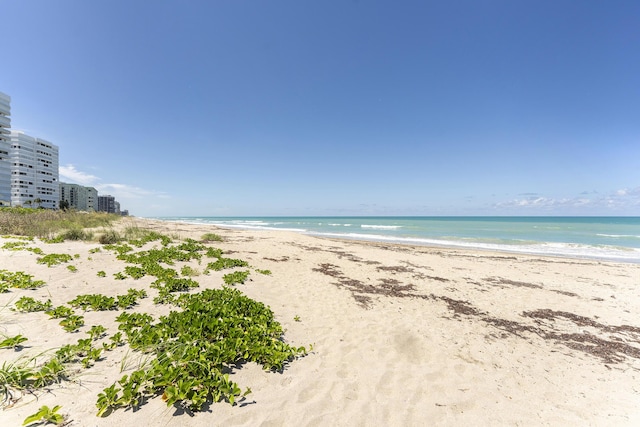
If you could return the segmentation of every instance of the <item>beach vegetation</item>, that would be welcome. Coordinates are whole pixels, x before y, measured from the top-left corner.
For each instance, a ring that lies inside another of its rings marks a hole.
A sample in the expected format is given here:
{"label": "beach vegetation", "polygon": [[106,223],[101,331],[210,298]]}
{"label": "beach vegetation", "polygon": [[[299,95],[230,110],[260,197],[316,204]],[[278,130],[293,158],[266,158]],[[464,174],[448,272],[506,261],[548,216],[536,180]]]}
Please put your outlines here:
{"label": "beach vegetation", "polygon": [[42,209],[31,209],[19,207],[4,207],[0,209],[0,233],[10,235],[29,236],[43,238],[49,238],[67,230],[76,229],[82,229],[104,227],[108,226],[121,218],[120,216],[101,212],[85,212]]}
{"label": "beach vegetation", "polygon": [[223,238],[219,235],[214,233],[206,233],[201,236],[200,241],[204,243],[211,242],[222,242]]}
{"label": "beach vegetation", "polygon": [[63,240],[82,241],[91,240],[93,237],[93,233],[77,227],[74,227],[67,230],[60,234]]}
{"label": "beach vegetation", "polygon": [[11,235],[8,234],[0,236],[1,237],[5,239],[14,239],[19,240],[32,242],[34,241],[34,237],[32,236],[27,236]]}
{"label": "beach vegetation", "polygon": [[248,267],[248,263],[244,260],[228,258],[220,257],[214,262],[207,263],[206,270],[210,270],[219,271],[224,269],[228,269],[236,267]]}
{"label": "beach vegetation", "polygon": [[140,248],[146,244],[155,241],[160,241],[161,245],[165,247],[172,243],[172,239],[169,237],[157,232],[151,230],[147,230],[136,228],[128,228],[125,232],[126,239],[128,243],[138,248]]}
{"label": "beach vegetation", "polygon": [[203,256],[198,252],[198,248],[188,244],[184,244],[177,247],[176,246],[164,247],[161,249],[151,249],[147,251],[142,251],[134,253],[131,251],[134,249],[127,245],[120,245],[108,248],[113,249],[117,252],[117,259],[133,264],[162,263],[169,265],[173,265],[175,261],[187,262],[195,259],[199,259]]}
{"label": "beach vegetation", "polygon": [[86,294],[78,295],[72,300],[67,303],[73,307],[81,309],[84,311],[91,309],[93,311],[108,311],[120,309],[127,309],[137,304],[137,299],[146,298],[147,294],[145,290],[141,290],[129,289],[126,294],[113,297],[106,296],[101,294]]}
{"label": "beach vegetation", "polygon": [[273,273],[269,270],[265,269],[256,269],[254,270],[260,274],[266,275],[270,275]]}
{"label": "beach vegetation", "polygon": [[74,314],[62,319],[59,323],[63,328],[67,332],[77,332],[80,327],[84,326],[84,317],[82,316]]}
{"label": "beach vegetation", "polygon": [[145,367],[123,377],[100,393],[96,404],[99,416],[103,416],[120,407],[135,408],[150,397],[161,395],[168,406],[176,405],[192,411],[199,411],[208,402],[228,401],[231,405],[244,396],[240,387],[229,378],[229,372],[240,365],[249,361],[261,364],[265,370],[278,371],[296,357],[306,354],[305,347],[291,347],[282,340],[283,330],[268,307],[247,297],[237,290],[226,287],[222,289],[209,289],[196,294],[183,294],[177,302],[182,311],[174,311],[154,322],[152,317],[145,313],[121,313],[115,321],[120,322],[119,329],[126,334],[130,347],[136,351],[150,353],[155,356]]}
{"label": "beach vegetation", "polygon": [[44,243],[51,244],[63,243],[65,240],[63,235],[56,235],[58,236],[50,237],[41,237],[41,239]]}
{"label": "beach vegetation", "polygon": [[22,426],[27,426],[34,423],[39,423],[61,425],[64,423],[65,419],[63,415],[57,413],[61,407],[59,404],[51,408],[43,404],[37,412],[27,417],[23,422]]}
{"label": "beach vegetation", "polygon": [[87,354],[81,361],[81,363],[85,369],[86,369],[94,365],[95,362],[100,361],[102,356],[101,356],[103,349],[101,348],[90,348]]}
{"label": "beach vegetation", "polygon": [[43,255],[44,253],[41,248],[28,246],[23,242],[8,242],[4,244],[2,248],[5,249],[15,251],[24,250],[32,252],[38,255]]}
{"label": "beach vegetation", "polygon": [[[258,363],[267,371],[280,371],[291,361],[306,354],[306,348],[290,346],[283,339],[284,332],[269,307],[246,296],[236,289],[226,286],[245,282],[252,271],[246,261],[224,257],[221,249],[213,248],[193,239],[178,241],[153,231],[137,229],[123,232],[128,241],[118,240],[103,245],[103,250],[113,251],[117,259],[129,264],[113,277],[118,280],[151,276],[155,279],[149,287],[158,290],[153,303],[176,306],[168,315],[155,317],[150,314],[125,310],[137,304],[140,298],[147,298],[147,290],[130,288],[124,295],[79,294],[66,304],[54,307],[49,299],[45,302],[25,297],[16,302],[15,311],[43,311],[52,318],[60,319],[59,323],[67,332],[76,332],[85,325],[85,318],[75,312],[121,310],[116,318],[118,330],[110,336],[108,328],[100,324],[89,325],[76,344],[67,344],[57,349],[53,357],[41,366],[36,366],[35,361],[6,363],[0,370],[0,393],[11,394],[15,390],[26,390],[30,392],[66,378],[66,373],[80,371],[68,368],[71,363],[89,370],[96,362],[119,353],[109,351],[125,345],[126,354],[122,359],[122,376],[98,394],[96,404],[98,415],[104,416],[119,408],[135,409],[149,399],[160,397],[169,406],[175,406],[188,411],[198,411],[212,402],[225,401],[233,405],[250,392],[250,388],[242,389],[232,379],[231,374],[248,362]],[[245,267],[246,271],[233,271],[223,276],[222,289],[210,289],[192,294],[199,284],[194,278],[200,274],[191,261],[200,263],[203,256],[215,259],[206,268],[215,271]],[[74,257],[64,254],[49,254],[38,259],[41,264],[54,265],[71,261]],[[2,381],[2,375],[6,370],[12,378],[12,386]],[[108,276],[103,269],[96,274],[102,278]],[[97,253],[102,248],[94,248],[90,253]],[[125,359],[139,361],[131,365]],[[171,268],[179,262],[180,267]],[[263,274],[267,271],[255,270]]]}
{"label": "beach vegetation", "polygon": [[4,292],[8,291],[8,288],[27,289],[31,289],[31,290],[39,288],[47,284],[41,280],[33,280],[33,276],[22,272],[11,272],[7,270],[0,270],[0,292]]}
{"label": "beach vegetation", "polygon": [[12,337],[5,337],[5,339],[0,341],[0,349],[11,348],[18,350],[22,348],[22,343],[27,341],[29,339],[24,336],[20,334]]}
{"label": "beach vegetation", "polygon": [[60,306],[53,308],[46,311],[44,312],[52,318],[65,318],[70,316],[74,314],[74,312],[71,308],[64,306]]}
{"label": "beach vegetation", "polygon": [[72,300],[67,303],[73,307],[81,309],[84,311],[90,309],[94,311],[105,311],[117,309],[116,299],[113,297],[109,297],[99,294],[85,294],[83,295],[78,295]]}
{"label": "beach vegetation", "polygon": [[72,265],[69,265],[66,267],[70,272],[75,273],[78,271],[77,267],[76,267]]}
{"label": "beach vegetation", "polygon": [[181,275],[187,277],[192,277],[199,276],[200,274],[198,270],[193,268],[193,267],[186,265],[181,268]]}
{"label": "beach vegetation", "polygon": [[199,283],[193,279],[187,278],[180,278],[173,276],[167,276],[158,279],[151,284],[151,287],[168,292],[184,292],[189,290],[193,288],[199,287]]}
{"label": "beach vegetation", "polygon": [[119,233],[114,230],[107,230],[100,235],[98,239],[99,243],[103,244],[104,245],[115,244],[121,241],[123,239],[122,238],[119,234]]}
{"label": "beach vegetation", "polygon": [[100,356],[102,349],[98,352],[94,351],[98,348],[93,347],[93,339],[91,338],[82,338],[77,340],[76,344],[68,344],[61,347],[55,352],[55,360],[57,360],[61,363],[67,364],[76,363],[82,363],[83,365],[87,365],[100,359]]}
{"label": "beach vegetation", "polygon": [[23,296],[15,302],[14,307],[14,311],[27,312],[33,312],[46,311],[52,309],[52,304],[50,299],[44,302],[38,301],[31,297]]}
{"label": "beach vegetation", "polygon": [[131,288],[127,290],[127,294],[121,295],[116,296],[116,303],[119,309],[127,309],[132,307],[137,304],[138,299],[142,299],[147,297],[147,292],[144,290],[138,290]]}
{"label": "beach vegetation", "polygon": [[122,332],[116,332],[116,333],[112,335],[109,339],[111,341],[110,345],[111,347],[109,348],[113,348],[121,346],[125,344],[123,337]]}
{"label": "beach vegetation", "polygon": [[41,264],[45,264],[50,267],[71,261],[74,258],[68,254],[59,254],[53,253],[51,254],[45,255],[41,257],[37,258],[37,263]]}
{"label": "beach vegetation", "polygon": [[145,244],[154,241],[160,241],[162,246],[166,246],[172,243],[172,239],[169,237],[155,231],[142,228],[135,226],[137,227],[127,227],[124,232],[124,239],[128,241],[131,244],[137,247],[141,247]]}
{"label": "beach vegetation", "polygon": [[30,251],[36,254],[41,255],[43,254],[43,250],[37,247],[32,247],[28,246],[29,242],[30,241],[20,240],[19,241],[7,242],[2,246],[2,250],[3,249],[14,251],[18,251],[23,250]]}
{"label": "beach vegetation", "polygon": [[93,341],[95,341],[106,336],[106,329],[104,326],[100,325],[93,325],[87,333]]}
{"label": "beach vegetation", "polygon": [[2,249],[17,251],[20,250],[24,250],[26,245],[28,245],[28,242],[22,241],[17,241],[15,242],[7,242],[3,244]]}
{"label": "beach vegetation", "polygon": [[15,361],[5,361],[0,368],[0,405],[10,404],[18,400],[17,393],[24,390],[30,391],[34,389],[45,387],[58,382],[66,378],[66,370],[62,363],[55,357],[50,359],[40,367],[36,366],[36,362],[38,355],[30,358],[21,358]]}
{"label": "beach vegetation", "polygon": [[124,272],[132,278],[135,279],[139,279],[145,276],[146,272],[144,268],[133,266],[126,266]]}
{"label": "beach vegetation", "polygon": [[221,249],[210,247],[209,246],[206,250],[205,255],[207,258],[221,258],[223,254],[223,252]]}
{"label": "beach vegetation", "polygon": [[223,277],[223,281],[228,285],[240,284],[244,284],[250,274],[250,271],[236,271],[236,272],[225,274]]}

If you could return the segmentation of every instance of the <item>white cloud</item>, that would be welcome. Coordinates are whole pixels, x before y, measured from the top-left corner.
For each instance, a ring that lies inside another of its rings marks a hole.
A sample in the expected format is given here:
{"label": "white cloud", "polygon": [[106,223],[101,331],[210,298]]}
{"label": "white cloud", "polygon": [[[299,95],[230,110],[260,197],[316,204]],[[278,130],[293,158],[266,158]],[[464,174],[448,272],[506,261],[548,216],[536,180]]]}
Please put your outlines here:
{"label": "white cloud", "polygon": [[627,196],[636,198],[640,198],[640,187],[630,189],[626,188],[617,190],[616,193],[617,196]]}
{"label": "white cloud", "polygon": [[66,166],[59,166],[59,173],[60,177],[64,179],[64,182],[68,182],[85,186],[93,186],[100,178],[90,174],[77,170],[74,165],[70,164]]}
{"label": "white cloud", "polygon": [[96,187],[100,194],[108,194],[113,196],[117,199],[138,199],[154,197],[161,198],[169,198],[169,196],[164,193],[151,190],[147,190],[142,188],[126,184],[110,183],[112,184],[98,184]]}
{"label": "white cloud", "polygon": [[562,198],[564,199],[556,199],[544,197],[529,197],[522,199],[516,199],[504,202],[497,203],[496,205],[500,207],[514,207],[535,208],[539,208],[546,209],[555,208],[561,206],[571,205],[574,202],[570,199]]}
{"label": "white cloud", "polygon": [[612,192],[606,195],[600,195],[595,192],[582,192],[579,197],[553,198],[540,196],[532,194],[528,197],[514,199],[496,203],[492,206],[497,209],[523,213],[568,214],[624,214],[637,215],[640,204],[640,186],[632,189],[623,189]]}

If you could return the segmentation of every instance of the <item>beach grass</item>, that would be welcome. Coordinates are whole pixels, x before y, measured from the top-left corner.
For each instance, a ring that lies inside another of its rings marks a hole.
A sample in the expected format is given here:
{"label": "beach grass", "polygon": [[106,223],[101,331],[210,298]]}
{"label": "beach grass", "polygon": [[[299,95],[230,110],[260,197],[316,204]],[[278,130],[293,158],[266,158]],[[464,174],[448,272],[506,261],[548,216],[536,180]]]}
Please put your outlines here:
{"label": "beach grass", "polygon": [[108,227],[121,217],[117,215],[99,212],[57,211],[42,209],[33,209],[17,207],[0,208],[0,234],[37,237],[42,238],[51,238],[59,234],[66,240],[87,240],[92,238],[93,234],[89,229]]}

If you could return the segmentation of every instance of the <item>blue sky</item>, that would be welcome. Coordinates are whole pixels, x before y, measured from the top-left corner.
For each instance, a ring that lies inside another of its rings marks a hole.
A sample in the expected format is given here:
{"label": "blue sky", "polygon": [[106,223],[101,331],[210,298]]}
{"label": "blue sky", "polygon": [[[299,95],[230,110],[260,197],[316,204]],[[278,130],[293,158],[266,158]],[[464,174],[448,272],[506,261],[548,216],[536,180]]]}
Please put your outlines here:
{"label": "blue sky", "polygon": [[12,127],[60,145],[60,180],[94,186],[103,194],[112,194],[136,216],[200,215],[223,216],[256,215],[640,215],[640,1],[541,0],[467,1],[284,1],[0,0],[3,33],[0,90],[12,96]]}

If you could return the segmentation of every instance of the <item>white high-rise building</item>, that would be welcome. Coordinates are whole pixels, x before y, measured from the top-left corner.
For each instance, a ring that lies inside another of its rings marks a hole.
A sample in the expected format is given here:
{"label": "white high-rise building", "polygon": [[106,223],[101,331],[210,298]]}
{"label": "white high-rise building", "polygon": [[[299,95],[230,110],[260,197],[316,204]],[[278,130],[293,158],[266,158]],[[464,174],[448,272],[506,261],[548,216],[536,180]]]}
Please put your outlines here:
{"label": "white high-rise building", "polygon": [[11,165],[9,153],[11,144],[9,140],[10,128],[10,96],[0,92],[0,206],[6,206],[10,205],[11,199]]}
{"label": "white high-rise building", "polygon": [[87,187],[76,184],[72,184],[60,182],[60,200],[67,202],[69,207],[82,211],[96,211],[98,207],[98,194],[96,189],[92,187]]}
{"label": "white high-rise building", "polygon": [[59,150],[57,146],[47,141],[29,136],[20,131],[11,131],[10,136],[11,147],[9,152],[11,165],[11,202],[13,206],[23,206],[42,207],[50,209],[58,209],[59,205]]}

